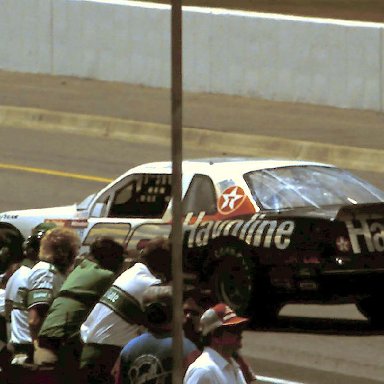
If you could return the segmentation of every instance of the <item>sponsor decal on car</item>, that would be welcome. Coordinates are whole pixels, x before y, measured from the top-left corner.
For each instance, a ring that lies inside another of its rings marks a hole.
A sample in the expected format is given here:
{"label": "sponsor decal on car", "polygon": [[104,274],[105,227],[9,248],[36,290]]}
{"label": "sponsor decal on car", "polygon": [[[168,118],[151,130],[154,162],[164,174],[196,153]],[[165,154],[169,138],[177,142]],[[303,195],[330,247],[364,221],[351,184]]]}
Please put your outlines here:
{"label": "sponsor decal on car", "polygon": [[61,227],[65,227],[77,229],[78,228],[86,228],[88,225],[88,220],[86,219],[45,219],[44,222],[47,223],[53,223],[57,225],[55,226]]}
{"label": "sponsor decal on car", "polygon": [[341,252],[349,252],[351,248],[351,245],[350,240],[343,236],[340,236],[336,238],[336,248]]}
{"label": "sponsor decal on car", "polygon": [[255,209],[245,192],[241,187],[237,186],[231,186],[224,190],[224,191],[220,196],[217,201],[217,209],[219,213],[223,216],[228,216],[234,214],[238,215],[243,214],[251,214],[255,212]]}
{"label": "sponsor decal on car", "polygon": [[76,232],[80,238],[81,239],[82,239],[85,231],[88,226],[88,220],[86,219],[45,219],[44,222],[53,223],[57,225],[55,226],[70,228]]}
{"label": "sponsor decal on car", "polygon": [[240,187],[236,186],[231,186],[224,191],[219,198],[217,204],[217,208],[220,213],[225,215],[231,213],[239,208],[243,203],[246,197],[244,190]]}
{"label": "sponsor decal on car", "polygon": [[291,220],[278,221],[265,219],[265,214],[255,214],[248,220],[240,219],[214,220],[205,220],[206,217],[205,212],[200,212],[196,219],[192,213],[188,213],[185,219],[184,224],[188,233],[188,247],[201,246],[207,245],[209,240],[224,236],[232,236],[236,237],[255,247],[260,247],[269,248],[272,246],[280,250],[287,249],[291,241],[291,236],[295,228],[295,223]]}
{"label": "sponsor decal on car", "polygon": [[14,220],[18,218],[19,216],[20,215],[12,214],[14,215],[7,214],[3,214],[1,215],[0,216],[0,221],[5,220]]}
{"label": "sponsor decal on car", "polygon": [[366,247],[369,252],[384,252],[384,224],[377,221],[373,221],[371,217],[361,215],[354,220],[347,220],[345,221],[349,236],[353,252],[356,254],[362,253],[362,247]]}

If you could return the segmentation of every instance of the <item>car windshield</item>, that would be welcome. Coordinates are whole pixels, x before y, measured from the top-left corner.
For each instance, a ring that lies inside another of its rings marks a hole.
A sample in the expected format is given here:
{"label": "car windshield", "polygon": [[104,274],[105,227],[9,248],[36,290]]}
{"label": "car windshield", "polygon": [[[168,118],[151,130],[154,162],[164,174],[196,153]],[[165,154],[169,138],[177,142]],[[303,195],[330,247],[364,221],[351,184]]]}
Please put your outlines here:
{"label": "car windshield", "polygon": [[264,209],[269,210],[277,210],[301,207],[318,207],[337,204],[347,205],[348,204],[371,203],[384,201],[384,192],[365,181],[360,179],[348,172],[337,168],[321,166],[295,166],[254,171],[247,173],[244,177],[248,185],[257,204]]}
{"label": "car windshield", "polygon": [[89,206],[95,196],[95,194],[94,194],[87,196],[83,201],[77,204],[77,209],[80,210],[86,210]]}

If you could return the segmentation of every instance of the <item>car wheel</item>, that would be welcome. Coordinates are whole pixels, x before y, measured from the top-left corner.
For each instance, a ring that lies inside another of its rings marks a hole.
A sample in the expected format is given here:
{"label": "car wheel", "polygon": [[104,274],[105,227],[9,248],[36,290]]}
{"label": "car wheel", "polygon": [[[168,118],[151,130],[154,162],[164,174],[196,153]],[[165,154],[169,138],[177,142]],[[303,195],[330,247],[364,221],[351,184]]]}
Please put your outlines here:
{"label": "car wheel", "polygon": [[384,301],[382,297],[375,296],[371,296],[357,301],[356,306],[360,313],[364,315],[370,321],[372,325],[380,327],[384,327],[384,313],[382,307]]}
{"label": "car wheel", "polygon": [[245,315],[249,314],[251,304],[253,295],[253,279],[252,264],[248,254],[240,245],[231,244],[218,246],[213,249],[213,255],[215,262],[213,274],[210,280],[210,283],[214,297],[217,302],[224,302],[227,304],[240,315]]}
{"label": "car wheel", "polygon": [[250,317],[250,323],[251,327],[270,326],[274,325],[277,320],[279,312],[283,305],[273,293],[266,272],[257,264],[257,260],[252,258],[245,246],[237,243],[219,245],[214,247],[212,257],[216,260],[210,283],[214,298],[218,302],[225,302],[240,315]]}

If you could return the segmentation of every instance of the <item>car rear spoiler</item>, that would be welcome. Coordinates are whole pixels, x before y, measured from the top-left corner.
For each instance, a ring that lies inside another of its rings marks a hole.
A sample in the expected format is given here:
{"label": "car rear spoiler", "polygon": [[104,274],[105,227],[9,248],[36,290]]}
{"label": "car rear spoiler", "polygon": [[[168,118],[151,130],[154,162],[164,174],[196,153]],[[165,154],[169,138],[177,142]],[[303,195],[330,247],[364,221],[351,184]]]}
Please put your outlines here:
{"label": "car rear spoiler", "polygon": [[338,212],[335,219],[338,220],[342,220],[353,219],[359,216],[365,216],[372,219],[377,218],[384,218],[384,201],[379,203],[371,203],[352,205],[346,205],[341,207]]}

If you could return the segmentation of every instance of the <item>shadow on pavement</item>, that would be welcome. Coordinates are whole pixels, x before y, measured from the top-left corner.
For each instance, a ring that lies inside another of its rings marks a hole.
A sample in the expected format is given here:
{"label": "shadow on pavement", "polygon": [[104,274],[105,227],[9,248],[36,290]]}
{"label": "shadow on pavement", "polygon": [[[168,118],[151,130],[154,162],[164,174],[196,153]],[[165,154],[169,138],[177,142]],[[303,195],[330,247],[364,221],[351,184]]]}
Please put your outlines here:
{"label": "shadow on pavement", "polygon": [[279,316],[278,320],[273,325],[267,326],[261,326],[253,325],[252,330],[272,332],[317,334],[332,335],[360,336],[379,335],[384,335],[384,327],[379,327],[371,325],[368,320],[356,320],[324,318],[287,316]]}

